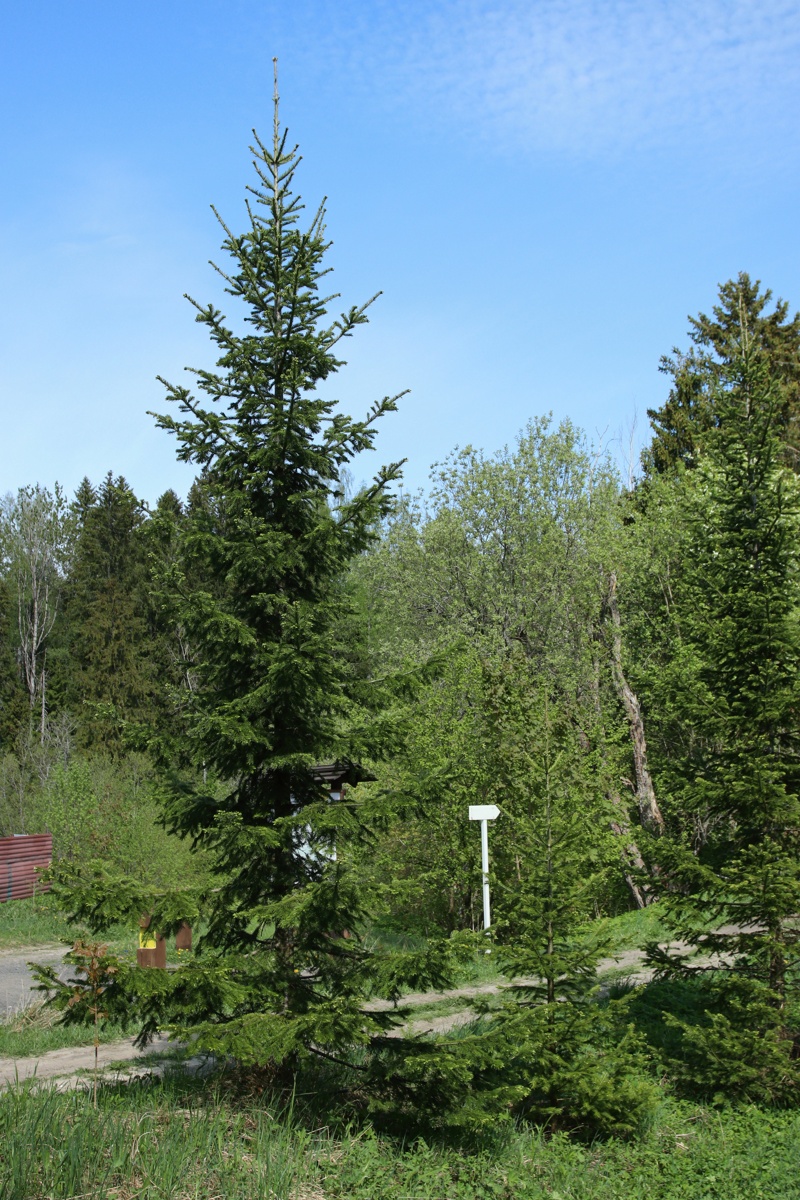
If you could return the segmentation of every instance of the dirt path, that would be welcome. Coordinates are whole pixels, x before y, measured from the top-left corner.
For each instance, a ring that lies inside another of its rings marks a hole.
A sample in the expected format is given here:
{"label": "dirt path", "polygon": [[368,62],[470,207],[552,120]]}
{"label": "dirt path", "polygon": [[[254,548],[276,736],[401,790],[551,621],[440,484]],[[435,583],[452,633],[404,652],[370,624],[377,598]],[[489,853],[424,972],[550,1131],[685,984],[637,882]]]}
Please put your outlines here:
{"label": "dirt path", "polygon": [[[415,993],[408,994],[398,999],[397,1007],[430,1005],[453,999],[468,998],[496,994],[508,987],[509,983],[490,983],[492,984],[472,985],[437,992]],[[619,954],[599,960],[596,973],[601,976],[611,970],[632,971],[644,961],[646,951],[636,949],[620,952]],[[388,1011],[395,1007],[393,1001],[378,999],[363,1004],[364,1011],[377,1012]],[[523,985],[532,983],[533,980],[521,979],[517,982]],[[680,944],[674,943],[676,947]]]}
{"label": "dirt path", "polygon": [[[52,1051],[36,1057],[0,1059],[0,1089],[13,1083],[34,1077],[38,1080],[58,1079],[61,1087],[82,1081],[79,1072],[91,1071],[94,1066],[94,1051],[92,1045]],[[434,992],[408,994],[398,1000],[397,1007],[417,1007],[428,1006],[450,1000],[468,999],[497,994],[509,986],[505,983],[488,983]],[[168,1035],[162,1035],[144,1052],[135,1049],[132,1038],[102,1045],[99,1050],[98,1061],[108,1077],[107,1068],[110,1063],[129,1062],[135,1074],[137,1061],[143,1054],[164,1053],[170,1044]],[[411,1019],[389,1035],[395,1037],[443,1032],[469,1022],[473,1016],[472,1009],[466,1008],[455,1012],[418,1020]],[[645,982],[653,972],[642,967],[646,953],[641,950],[627,950],[598,962],[598,977],[610,972],[621,973],[635,982]],[[29,958],[36,957],[43,961],[59,961],[61,954],[52,955],[54,948],[36,947],[20,952],[0,953],[0,978],[2,982],[3,958],[24,964]],[[388,1011],[395,1007],[390,1000],[372,1000],[364,1005],[365,1010],[373,1012]],[[126,1071],[113,1077],[131,1078],[132,1071]],[[143,1069],[152,1073],[154,1069],[149,1062]],[[191,1060],[187,1066],[197,1068],[197,1061]]]}
{"label": "dirt path", "polygon": [[[410,994],[399,999],[396,1007],[421,1007],[456,999],[472,999],[481,996],[495,995],[510,987],[509,982],[470,986],[438,992]],[[450,1029],[469,1023],[475,1017],[472,1009],[468,1008],[447,1014],[416,1020],[412,1018],[389,1033],[389,1037],[399,1038],[403,1036],[445,1032]],[[598,963],[597,972],[599,978],[611,971],[633,983],[647,982],[655,972],[641,966],[645,958],[645,951],[636,949],[621,952],[614,956],[601,959]],[[392,1002],[384,1000],[374,1000],[364,1005],[365,1010],[374,1012],[391,1010],[394,1006]],[[523,986],[533,984],[533,979],[521,978],[515,982]],[[681,944],[675,942],[671,947],[676,948]]]}
{"label": "dirt path", "polygon": [[[77,1072],[94,1070],[94,1050],[93,1046],[66,1048],[48,1052],[42,1055],[22,1058],[0,1058],[0,1087],[35,1077],[39,1080],[51,1079],[62,1076],[75,1077]],[[133,1063],[144,1054],[163,1053],[169,1048],[170,1040],[167,1035],[160,1035],[144,1052],[133,1046],[134,1037],[101,1045],[98,1051],[98,1066],[104,1070],[109,1064],[123,1061]]]}

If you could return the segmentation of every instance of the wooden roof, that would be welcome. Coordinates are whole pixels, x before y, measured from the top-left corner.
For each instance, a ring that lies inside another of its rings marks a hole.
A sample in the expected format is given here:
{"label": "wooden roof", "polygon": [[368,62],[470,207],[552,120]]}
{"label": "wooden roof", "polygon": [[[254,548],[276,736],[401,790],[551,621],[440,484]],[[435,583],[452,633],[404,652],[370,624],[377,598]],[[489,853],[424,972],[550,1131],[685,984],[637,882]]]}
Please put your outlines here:
{"label": "wooden roof", "polygon": [[358,764],[347,759],[343,759],[332,762],[320,763],[314,765],[310,771],[316,780],[329,784],[333,790],[345,784],[351,787],[357,786],[359,782],[373,781],[377,777]]}

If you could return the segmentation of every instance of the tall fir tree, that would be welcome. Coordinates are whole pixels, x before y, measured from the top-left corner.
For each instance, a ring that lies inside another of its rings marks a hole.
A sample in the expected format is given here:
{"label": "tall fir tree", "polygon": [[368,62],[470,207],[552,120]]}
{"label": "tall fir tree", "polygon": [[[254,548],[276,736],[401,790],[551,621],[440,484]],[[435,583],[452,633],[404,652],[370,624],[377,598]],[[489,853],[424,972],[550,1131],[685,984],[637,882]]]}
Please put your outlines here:
{"label": "tall fir tree", "polygon": [[[670,885],[667,904],[679,935],[713,958],[722,977],[731,976],[738,1032],[732,1015],[710,1014],[702,1029],[684,1030],[695,1052],[719,1063],[722,1076],[740,1067],[745,1053],[742,1040],[757,1034],[782,1079],[787,1078],[789,1041],[781,1053],[775,1039],[785,1034],[800,961],[800,933],[794,917],[800,908],[800,738],[797,720],[800,659],[799,594],[800,492],[796,476],[782,463],[783,393],[772,372],[768,355],[751,331],[744,303],[736,336],[730,338],[725,352],[728,364],[713,398],[719,418],[697,470],[686,481],[689,537],[683,573],[676,594],[675,649],[666,677],[673,715],[685,731],[669,767],[670,792],[687,819],[684,839],[664,847],[664,865]],[[654,957],[664,971],[693,972],[695,963],[654,950]]]}
{"label": "tall fir tree", "polygon": [[[348,847],[371,834],[369,811],[352,786],[336,797],[325,782],[325,764],[354,785],[366,774],[357,762],[377,758],[396,746],[393,682],[369,679],[352,653],[352,607],[346,579],[347,567],[374,538],[401,464],[380,469],[373,482],[347,499],[343,485],[346,465],[373,445],[376,420],[395,409],[396,398],[384,398],[359,422],[343,414],[325,383],[342,365],[338,347],[366,318],[367,303],[332,320],[319,289],[327,245],[322,207],[304,230],[300,225],[301,201],[291,190],[299,158],[279,126],[277,84],[273,138],[267,145],[256,136],[253,152],[257,180],[247,205],[250,226],[238,236],[221,221],[232,269],[220,272],[229,295],[243,306],[246,333],[237,334],[217,308],[193,303],[219,354],[217,369],[195,372],[205,405],[184,386],[165,385],[180,414],[156,419],[177,438],[179,459],[197,464],[200,472],[172,554],[162,557],[158,587],[166,619],[181,628],[189,652],[192,687],[183,698],[183,749],[166,784],[165,817],[173,831],[192,837],[213,862],[213,884],[199,902],[206,922],[199,958],[156,981],[145,971],[138,985],[146,1031],[171,1020],[206,1048],[248,1062],[293,1065],[305,1054],[325,1055],[381,1037],[394,1018],[362,1007],[369,994],[399,995],[403,988],[441,980],[446,948],[399,956],[380,953],[365,942],[362,882],[349,865]],[[154,911],[155,924],[188,914],[189,899],[172,898]],[[110,910],[90,887],[81,894],[97,925]],[[145,899],[129,886],[131,912]]]}

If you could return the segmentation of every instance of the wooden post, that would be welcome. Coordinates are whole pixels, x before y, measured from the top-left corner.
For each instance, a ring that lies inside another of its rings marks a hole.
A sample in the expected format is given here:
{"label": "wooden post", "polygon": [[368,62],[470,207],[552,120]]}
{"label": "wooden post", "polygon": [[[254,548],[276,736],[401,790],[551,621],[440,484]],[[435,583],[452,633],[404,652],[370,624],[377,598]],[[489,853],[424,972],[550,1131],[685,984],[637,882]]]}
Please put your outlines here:
{"label": "wooden post", "polygon": [[181,925],[176,934],[175,942],[176,950],[190,950],[192,947],[192,931],[188,922],[184,921]]}
{"label": "wooden post", "polygon": [[149,930],[151,918],[150,914],[144,914],[140,920],[139,947],[137,951],[137,965],[141,967],[151,967],[166,968],[166,940],[161,936]]}

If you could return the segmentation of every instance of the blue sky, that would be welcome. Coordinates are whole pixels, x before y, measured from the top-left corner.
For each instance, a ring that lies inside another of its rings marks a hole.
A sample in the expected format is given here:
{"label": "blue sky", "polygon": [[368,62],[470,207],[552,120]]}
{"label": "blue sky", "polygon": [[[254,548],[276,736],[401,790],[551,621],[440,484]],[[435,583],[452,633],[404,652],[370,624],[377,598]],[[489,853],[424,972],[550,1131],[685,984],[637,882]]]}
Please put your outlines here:
{"label": "blue sky", "polygon": [[168,485],[185,492],[189,475],[146,412],[163,406],[157,373],[178,381],[184,366],[209,363],[208,345],[182,293],[225,304],[207,260],[218,256],[220,234],[208,205],[214,203],[233,226],[241,225],[251,126],[269,130],[272,55],[280,59],[282,114],[304,155],[298,182],[310,209],[326,194],[335,283],[348,304],[383,289],[369,325],[354,338],[334,392],[357,415],[379,395],[411,388],[398,414],[387,419],[378,442],[380,460],[408,457],[407,486],[424,486],[431,463],[467,442],[492,450],[510,441],[530,417],[550,410],[624,450],[634,416],[640,443],[647,436],[645,410],[665,397],[658,357],[686,341],[687,314],[711,308],[718,283],[745,269],[800,308],[797,109],[800,96],[800,6],[775,0],[527,0],[362,0],[100,2],[31,0],[6,8],[0,28],[0,239],[0,395],[3,411],[0,493],[34,481],[74,488],[84,474],[121,473],[151,503]]}

